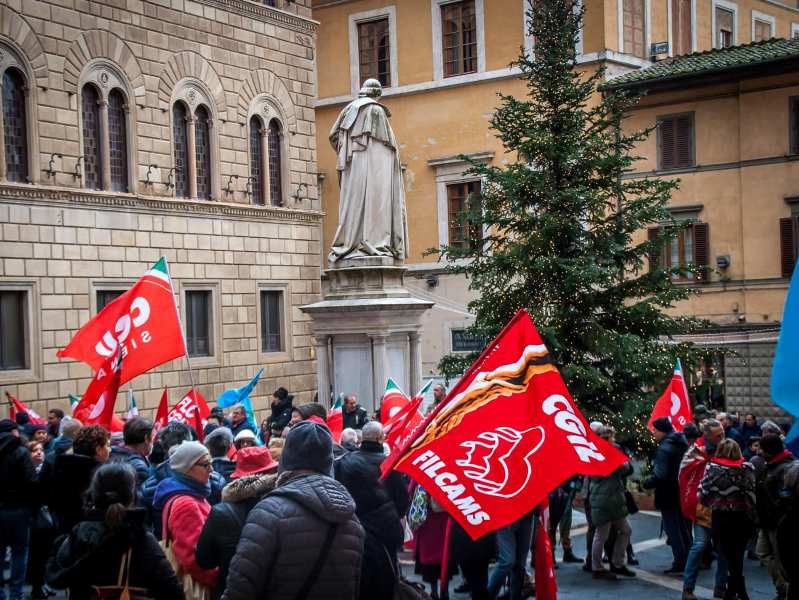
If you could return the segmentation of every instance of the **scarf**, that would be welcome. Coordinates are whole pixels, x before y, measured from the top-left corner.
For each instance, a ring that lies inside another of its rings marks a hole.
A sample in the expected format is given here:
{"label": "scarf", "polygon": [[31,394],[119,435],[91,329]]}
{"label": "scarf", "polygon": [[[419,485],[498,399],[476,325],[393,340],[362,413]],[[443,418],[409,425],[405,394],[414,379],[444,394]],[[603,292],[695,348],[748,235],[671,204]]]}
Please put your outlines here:
{"label": "scarf", "polygon": [[788,458],[793,458],[793,454],[787,449],[784,449],[781,453],[772,458],[773,459],[768,460],[768,464],[776,464]]}
{"label": "scarf", "polygon": [[196,495],[207,499],[210,496],[211,490],[210,480],[204,484],[200,483],[195,479],[186,475],[179,473],[173,471],[173,478],[177,481],[185,486],[188,490]]}
{"label": "scarf", "polygon": [[743,458],[738,459],[720,458],[715,457],[710,460],[714,463],[722,466],[734,468],[738,468],[742,466],[744,462]]}

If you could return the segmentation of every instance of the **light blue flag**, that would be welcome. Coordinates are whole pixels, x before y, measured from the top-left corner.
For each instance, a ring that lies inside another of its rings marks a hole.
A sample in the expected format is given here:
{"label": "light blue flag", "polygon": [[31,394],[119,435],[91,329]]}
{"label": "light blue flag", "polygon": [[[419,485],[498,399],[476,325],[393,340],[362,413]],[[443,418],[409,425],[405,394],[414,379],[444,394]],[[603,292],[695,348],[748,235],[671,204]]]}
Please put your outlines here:
{"label": "light blue flag", "polygon": [[[791,280],[784,307],[782,323],[773,363],[771,382],[771,396],[774,403],[795,417],[799,416],[799,369],[797,365],[799,361],[799,277],[794,276]],[[792,431],[794,437],[798,435],[798,431]]]}
{"label": "light blue flag", "polygon": [[218,407],[227,408],[236,404],[242,404],[244,407],[249,419],[254,426],[256,424],[254,412],[249,397],[260,378],[264,370],[262,367],[248,384],[240,388],[229,389],[223,392],[217,400]]}

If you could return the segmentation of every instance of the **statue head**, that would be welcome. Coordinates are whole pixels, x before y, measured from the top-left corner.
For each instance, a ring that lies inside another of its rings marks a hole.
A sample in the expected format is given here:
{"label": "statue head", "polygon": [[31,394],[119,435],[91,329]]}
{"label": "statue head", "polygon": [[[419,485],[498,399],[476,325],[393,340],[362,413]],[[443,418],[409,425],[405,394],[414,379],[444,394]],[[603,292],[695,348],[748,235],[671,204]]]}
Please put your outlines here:
{"label": "statue head", "polygon": [[382,86],[378,80],[373,78],[365,80],[359,92],[358,97],[368,97],[377,98],[382,95]]}

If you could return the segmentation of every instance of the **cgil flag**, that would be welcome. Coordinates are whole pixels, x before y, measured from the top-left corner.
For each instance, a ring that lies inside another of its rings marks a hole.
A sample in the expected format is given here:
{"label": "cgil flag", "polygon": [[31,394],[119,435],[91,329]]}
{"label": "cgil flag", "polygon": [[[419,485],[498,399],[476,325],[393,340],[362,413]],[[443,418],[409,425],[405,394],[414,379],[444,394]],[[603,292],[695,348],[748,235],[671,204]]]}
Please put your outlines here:
{"label": "cgil flag", "polygon": [[114,413],[114,409],[120,384],[121,371],[122,367],[121,352],[117,351],[104,362],[98,369],[93,379],[89,384],[80,401],[73,409],[73,414],[83,425],[96,424],[100,425],[111,431],[116,431],[115,427],[120,427],[121,420]]}
{"label": "cgil flag", "polygon": [[166,422],[176,421],[185,423],[194,427],[200,441],[204,441],[204,428],[207,418],[210,414],[210,409],[201,394],[196,389],[191,388],[184,396],[167,414]]}
{"label": "cgil flag", "polygon": [[688,393],[679,359],[678,358],[670,383],[655,404],[648,423],[648,429],[654,432],[653,423],[657,418],[668,417],[676,431],[682,431],[687,424],[693,421],[693,415]]}
{"label": "cgil flag", "polygon": [[127,291],[104,307],[98,314],[81,327],[66,347],[57,353],[59,358],[68,357],[87,363],[96,371],[119,349],[124,359],[121,375],[121,383],[125,383],[136,376],[162,364],[186,354],[186,348],[179,322],[172,284],[165,258],[162,258]]}
{"label": "cgil flag", "polygon": [[340,443],[342,431],[343,431],[343,394],[339,393],[334,404],[333,404],[328,412],[326,423],[335,443]]}
{"label": "cgil flag", "polygon": [[416,428],[391,466],[413,478],[475,539],[517,520],[543,501],[552,489],[576,474],[606,476],[628,460],[624,454],[594,434],[571,398],[560,374],[526,311],[520,310],[431,414]]}
{"label": "cgil flag", "polygon": [[12,421],[15,420],[17,413],[26,413],[29,419],[29,423],[33,425],[39,425],[46,424],[45,419],[40,416],[34,411],[26,406],[23,402],[19,401],[16,397],[6,390],[5,393],[10,404],[9,417]]}

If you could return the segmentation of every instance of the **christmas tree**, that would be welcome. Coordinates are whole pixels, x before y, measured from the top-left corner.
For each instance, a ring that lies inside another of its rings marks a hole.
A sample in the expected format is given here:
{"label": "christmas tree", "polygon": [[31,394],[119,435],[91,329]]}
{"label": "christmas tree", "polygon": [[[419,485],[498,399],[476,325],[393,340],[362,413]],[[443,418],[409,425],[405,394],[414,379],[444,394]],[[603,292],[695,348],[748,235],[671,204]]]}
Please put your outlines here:
{"label": "christmas tree", "polygon": [[[462,215],[463,237],[435,250],[448,264],[448,271],[466,275],[477,298],[468,305],[476,320],[469,333],[488,343],[521,307],[528,309],[577,403],[590,415],[613,423],[628,436],[642,432],[653,402],[670,376],[677,356],[690,365],[700,356],[691,345],[671,343],[672,336],[689,332],[701,325],[696,319],[671,316],[665,311],[692,291],[672,280],[689,272],[700,278],[705,274],[691,265],[665,270],[656,257],[683,225],[672,220],[666,206],[678,182],[653,178],[624,178],[637,160],[633,149],[652,131],[624,131],[621,123],[637,99],[625,92],[602,93],[604,71],[588,72],[577,69],[575,49],[583,13],[573,0],[536,0],[527,8],[527,25],[536,44],[532,55],[524,51],[517,62],[528,90],[525,99],[503,95],[490,123],[506,152],[502,166],[472,165],[468,172],[481,178],[481,193],[470,196]],[[461,372],[474,357],[449,355],[438,366],[448,377]],[[644,233],[649,226],[660,226],[660,234],[648,240]]]}

